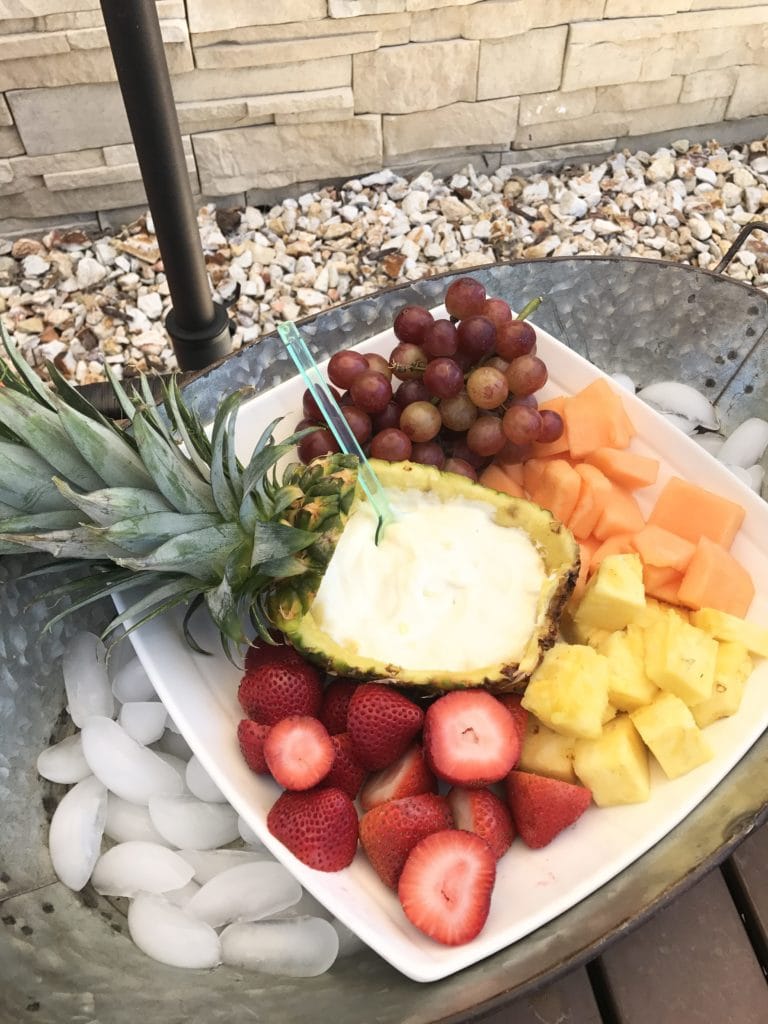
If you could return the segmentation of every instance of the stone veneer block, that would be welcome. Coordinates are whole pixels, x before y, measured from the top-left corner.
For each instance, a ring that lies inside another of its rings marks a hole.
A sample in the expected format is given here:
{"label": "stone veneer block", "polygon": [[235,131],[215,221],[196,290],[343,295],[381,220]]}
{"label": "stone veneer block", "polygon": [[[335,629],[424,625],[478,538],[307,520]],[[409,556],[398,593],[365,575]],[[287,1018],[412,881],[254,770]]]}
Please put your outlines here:
{"label": "stone veneer block", "polygon": [[411,11],[422,11],[431,9],[448,7],[453,6],[465,6],[478,3],[481,0],[406,0],[406,10]]}
{"label": "stone veneer block", "polygon": [[[134,161],[129,163],[99,165],[74,171],[57,171],[43,175],[43,180],[47,188],[53,192],[132,182],[141,180],[141,171],[138,163]],[[194,175],[196,168],[193,154],[186,154],[186,166],[190,174]]]}
{"label": "stone veneer block", "polygon": [[700,100],[715,97],[730,97],[734,90],[740,68],[730,68],[698,71],[684,76],[679,102],[684,103],[696,102]]}
{"label": "stone veneer block", "polygon": [[330,18],[273,25],[258,25],[193,34],[193,44],[196,48],[222,42],[238,43],[284,41],[290,39],[320,38],[327,35],[338,35],[361,32],[377,32],[381,34],[382,45],[395,45],[410,41],[411,16],[404,12],[391,14],[371,15],[340,19]]}
{"label": "stone veneer block", "polygon": [[[35,18],[35,30],[39,32],[52,32],[71,29],[80,29],[104,26],[102,11],[98,10],[56,14]],[[158,13],[161,6],[158,2]]]}
{"label": "stone veneer block", "polygon": [[[42,185],[28,188],[16,195],[0,198],[0,220],[4,221],[8,218],[43,218],[56,217],[68,213],[75,213],[142,204],[146,207],[146,196],[142,182],[137,181],[123,184],[99,186],[92,188],[81,188],[53,193]],[[193,178],[192,185],[195,190],[198,184]]]}
{"label": "stone veneer block", "polygon": [[477,94],[477,99],[484,99],[555,90],[560,87],[564,54],[568,30],[567,25],[535,30],[503,40],[488,40],[480,42],[480,55]]}
{"label": "stone veneer block", "polygon": [[227,194],[251,188],[274,188],[301,180],[309,169],[322,179],[377,169],[381,166],[382,143],[380,118],[375,116],[360,116],[330,124],[281,125],[254,127],[196,135],[193,139],[202,192],[211,196]]}
{"label": "stone veneer block", "polygon": [[514,148],[521,150],[540,149],[569,144],[585,143],[610,137],[618,137],[629,134],[629,113],[614,114],[603,112],[569,120],[521,126],[518,130]]}
{"label": "stone veneer block", "polygon": [[10,161],[16,177],[39,177],[46,173],[65,170],[70,171],[88,167],[98,166],[104,164],[104,157],[101,148],[90,149],[39,156],[30,156],[26,155],[15,157]]}
{"label": "stone veneer block", "polygon": [[348,55],[322,60],[260,68],[202,69],[176,76],[172,83],[174,95],[177,103],[206,101],[216,99],[250,96],[265,96],[285,92],[288,84],[313,90],[351,86],[352,60]]}
{"label": "stone veneer block", "polygon": [[54,88],[25,90],[8,92],[8,101],[27,153],[31,155],[50,154],[72,150],[91,148],[94,144],[107,145],[130,141],[131,136],[119,87],[112,83],[93,83]]}
{"label": "stone veneer block", "polygon": [[547,0],[543,2],[539,0],[527,0],[528,9],[529,28],[546,27],[584,21],[598,20],[603,16],[602,11],[605,0]]}
{"label": "stone veneer block", "polygon": [[64,53],[71,49],[65,33],[23,33],[25,34],[4,35],[0,36],[0,61],[21,60]]}
{"label": "stone veneer block", "polygon": [[19,155],[25,153],[25,148],[15,126],[8,127],[0,127],[0,157],[9,157]]}
{"label": "stone veneer block", "polygon": [[721,97],[716,97],[685,104],[679,103],[642,110],[630,111],[630,135],[649,134],[660,131],[701,125],[720,121],[724,117],[728,99]]}
{"label": "stone veneer block", "polygon": [[187,16],[191,32],[204,32],[253,25],[278,24],[325,17],[327,12],[326,0],[250,0],[187,0]]}
{"label": "stone veneer block", "polygon": [[383,120],[384,159],[424,149],[444,149],[453,147],[501,144],[509,145],[515,136],[520,101],[516,96],[511,98],[472,103],[456,103],[432,111],[398,115],[384,115]]}
{"label": "stone veneer block", "polygon": [[[525,32],[530,28],[530,5],[528,0],[490,0],[490,1],[461,10],[463,24],[461,33],[464,38],[474,39],[505,38]],[[442,12],[436,11],[434,17],[439,18]]]}
{"label": "stone veneer block", "polygon": [[294,63],[358,53],[378,49],[381,35],[377,32],[361,32],[338,35],[330,35],[293,40],[237,44],[225,43],[195,48],[196,66],[201,69],[243,67],[263,67],[268,65]]}
{"label": "stone veneer block", "polygon": [[5,97],[0,96],[0,127],[5,127],[13,124],[13,118]]}
{"label": "stone veneer block", "polygon": [[616,138],[607,138],[593,141],[551,146],[539,149],[514,150],[502,155],[501,164],[527,167],[540,166],[545,169],[554,165],[569,162],[579,162],[583,159],[603,155],[615,151]]}
{"label": "stone veneer block", "polygon": [[738,68],[736,83],[728,105],[726,115],[728,119],[742,118],[764,113],[766,106],[766,95],[768,95],[768,68],[764,65],[753,65]]}
{"label": "stone veneer block", "polygon": [[405,16],[410,17],[410,42],[430,42],[439,40],[461,38],[464,34],[465,16],[468,9],[460,7],[451,7],[446,9],[417,12]]}
{"label": "stone veneer block", "polygon": [[101,9],[99,0],[0,0],[0,20],[44,16],[52,14],[67,13],[74,11],[89,11]]}
{"label": "stone veneer block", "polygon": [[745,6],[744,0],[605,0],[605,9],[603,15],[606,19],[643,16],[666,15],[712,9],[736,8]]}
{"label": "stone veneer block", "polygon": [[660,81],[654,82],[631,83],[598,88],[596,92],[596,112],[607,111],[615,113],[661,107],[681,101],[682,76],[677,75]]}
{"label": "stone veneer block", "polygon": [[[136,152],[133,143],[119,145],[107,146],[98,151],[103,157],[103,162],[108,166],[116,166],[137,163]],[[193,158],[193,150],[190,136],[184,135],[182,139],[183,152],[187,158]],[[74,168],[61,167],[57,169],[70,170]],[[93,160],[92,165],[97,162]]]}
{"label": "stone veneer block", "polygon": [[430,43],[414,43],[407,46],[388,47],[374,52],[358,54],[353,57],[353,88],[355,99],[355,108],[358,113],[406,113],[434,109],[454,102],[469,101],[476,99],[476,88],[479,46],[476,41],[452,40]]}
{"label": "stone veneer block", "polygon": [[0,185],[5,185],[13,181],[14,173],[10,160],[4,159],[6,160],[0,160]]}
{"label": "stone veneer block", "polygon": [[328,13],[331,18],[342,18],[402,12],[406,10],[406,0],[328,0]]}

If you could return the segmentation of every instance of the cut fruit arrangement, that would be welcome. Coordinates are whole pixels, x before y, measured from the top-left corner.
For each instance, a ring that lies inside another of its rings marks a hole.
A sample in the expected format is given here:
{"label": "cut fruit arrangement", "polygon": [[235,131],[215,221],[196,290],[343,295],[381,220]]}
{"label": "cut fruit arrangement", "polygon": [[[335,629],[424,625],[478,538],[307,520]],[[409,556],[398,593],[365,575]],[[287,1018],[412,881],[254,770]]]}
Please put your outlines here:
{"label": "cut fruit arrangement", "polygon": [[[404,914],[416,928],[445,945],[464,944],[480,933],[490,909],[497,863],[517,836],[530,850],[546,846],[594,804],[604,806],[648,800],[653,758],[672,779],[713,756],[703,729],[737,710],[754,657],[768,657],[768,631],[745,619],[754,591],[750,576],[730,551],[745,514],[738,504],[679,477],[666,480],[649,515],[643,514],[642,490],[655,482],[659,464],[634,446],[635,428],[618,395],[602,377],[575,394],[536,398],[548,379],[533,327],[469,278],[455,280],[446,293],[447,319],[411,306],[399,313],[391,358],[345,350],[331,359],[328,370],[352,429],[369,455],[397,513],[378,544],[375,519],[357,480],[357,460],[335,451],[306,395],[301,432],[277,444],[267,429],[244,466],[235,457],[235,417],[247,390],[223,401],[209,437],[173,383],[164,395],[167,419],[159,416],[147,388],[134,395],[112,382],[131,430],[104,419],[51,368],[54,390],[48,390],[11,347],[0,400],[0,552],[46,551],[71,569],[87,561],[83,577],[52,592],[74,595],[73,608],[108,595],[129,594],[125,610],[106,631],[128,622],[135,627],[179,604],[185,606],[184,635],[195,608],[205,604],[230,655],[248,649],[238,696],[244,714],[236,735],[247,766],[284,787],[267,816],[267,829],[301,862],[326,873],[343,869],[362,849],[381,883],[398,895]],[[301,460],[278,475],[274,467],[298,445]]]}

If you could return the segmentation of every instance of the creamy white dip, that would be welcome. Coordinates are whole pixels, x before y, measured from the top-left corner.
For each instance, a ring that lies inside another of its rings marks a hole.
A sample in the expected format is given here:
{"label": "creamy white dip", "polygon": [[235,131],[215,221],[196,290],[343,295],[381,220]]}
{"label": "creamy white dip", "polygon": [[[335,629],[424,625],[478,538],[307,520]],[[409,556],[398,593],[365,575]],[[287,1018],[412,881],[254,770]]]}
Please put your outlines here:
{"label": "creamy white dip", "polygon": [[472,670],[498,662],[518,661],[535,623],[537,602],[546,575],[542,557],[524,530],[496,525],[490,505],[461,498],[444,501],[416,490],[392,490],[387,492],[397,520],[387,527],[377,547],[375,543],[376,518],[364,501],[348,520],[311,608],[318,625],[340,644],[363,656],[414,670]]}

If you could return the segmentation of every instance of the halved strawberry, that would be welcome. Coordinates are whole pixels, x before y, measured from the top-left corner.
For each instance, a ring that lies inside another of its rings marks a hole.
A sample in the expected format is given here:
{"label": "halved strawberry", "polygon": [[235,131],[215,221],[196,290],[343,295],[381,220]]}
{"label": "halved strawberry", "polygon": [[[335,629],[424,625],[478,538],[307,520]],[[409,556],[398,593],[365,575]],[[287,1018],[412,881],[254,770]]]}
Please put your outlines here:
{"label": "halved strawberry", "polygon": [[264,743],[264,755],[268,768],[277,783],[290,790],[306,790],[315,786],[327,776],[334,762],[335,750],[326,729],[317,719],[307,716],[293,716],[283,719],[272,727]]}
{"label": "halved strawberry", "polygon": [[364,814],[360,821],[360,841],[375,871],[388,887],[395,889],[403,866],[410,851],[416,843],[430,833],[452,827],[452,820],[449,808],[444,798],[430,793],[388,801],[378,805]]}
{"label": "halved strawberry", "polygon": [[486,841],[498,860],[509,848],[514,837],[514,828],[508,808],[498,796],[487,788],[472,789],[461,787],[453,787],[446,796],[456,828],[475,833]]}
{"label": "halved strawberry", "polygon": [[366,811],[386,801],[437,791],[436,779],[426,763],[423,748],[416,742],[396,761],[387,768],[370,776],[360,794],[361,807]]}
{"label": "halved strawberry", "polygon": [[521,694],[514,693],[510,694],[503,694],[498,697],[499,701],[505,706],[512,716],[516,726],[519,738],[521,748],[525,738],[529,713],[521,704],[522,698]]}
{"label": "halved strawberry", "polygon": [[358,837],[358,815],[350,797],[339,788],[319,788],[304,792],[284,791],[267,814],[268,830],[301,861],[314,869],[331,872],[341,870],[352,862],[356,852]]}
{"label": "halved strawberry", "polygon": [[237,734],[239,744],[243,757],[252,771],[262,774],[269,774],[269,769],[263,754],[264,743],[271,727],[254,721],[250,719],[242,719],[238,725]]}
{"label": "halved strawberry", "polygon": [[487,920],[496,873],[496,860],[488,844],[474,833],[453,829],[432,833],[417,843],[411,851],[403,868],[398,885],[398,895],[405,914],[414,926],[428,936],[446,945],[455,946],[471,941],[479,934]]}
{"label": "halved strawberry", "polygon": [[584,813],[591,801],[591,791],[585,787],[560,780],[522,771],[512,771],[506,781],[506,792],[514,823],[521,838],[530,847],[536,849],[547,845],[561,832],[572,824]]}
{"label": "halved strawberry", "polygon": [[281,654],[277,659],[264,661],[243,676],[238,689],[238,699],[247,716],[265,724],[272,725],[287,717],[294,715],[308,715],[316,717],[320,709],[322,698],[321,676],[317,669],[297,656],[292,660]]}
{"label": "halved strawberry", "polygon": [[422,727],[424,714],[418,706],[390,686],[382,684],[361,684],[354,693],[349,704],[347,718],[347,728],[355,751],[361,763],[370,771],[378,771],[390,765],[403,754]]}
{"label": "halved strawberry", "polygon": [[320,720],[326,727],[330,735],[347,732],[347,716],[349,703],[360,682],[342,679],[333,679],[326,687],[324,691],[320,711],[318,716]]}
{"label": "halved strawberry", "polygon": [[353,800],[357,795],[367,774],[355,755],[348,733],[339,733],[330,737],[334,750],[334,760],[329,774],[325,778],[323,785],[342,788]]}
{"label": "halved strawberry", "polygon": [[435,701],[428,709],[425,717],[423,742],[428,763],[439,778],[456,785],[478,787],[503,779],[517,762],[520,750],[520,742],[516,726],[511,714],[498,700],[486,691],[463,690],[449,693]]}

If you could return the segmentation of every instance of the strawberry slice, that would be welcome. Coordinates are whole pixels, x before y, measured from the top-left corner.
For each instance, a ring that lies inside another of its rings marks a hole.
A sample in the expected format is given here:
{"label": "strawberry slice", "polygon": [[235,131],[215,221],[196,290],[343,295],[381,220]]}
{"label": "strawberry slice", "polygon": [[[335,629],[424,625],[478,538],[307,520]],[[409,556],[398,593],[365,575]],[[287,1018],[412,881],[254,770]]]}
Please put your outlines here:
{"label": "strawberry slice", "polygon": [[514,828],[508,808],[498,796],[487,788],[471,789],[460,787],[453,787],[446,796],[456,828],[475,833],[486,841],[498,860],[509,848],[514,837]]}
{"label": "strawberry slice", "polygon": [[403,754],[422,727],[424,715],[421,709],[410,700],[389,686],[381,684],[362,684],[356,690],[349,703],[347,718],[347,727],[356,755],[365,768],[371,771],[377,771],[389,766]]}
{"label": "strawberry slice", "polygon": [[463,690],[449,693],[434,702],[427,710],[424,725],[424,746],[428,763],[438,777],[455,785],[478,787],[503,779],[517,762],[520,751],[520,741],[513,717],[504,705],[486,691]]}
{"label": "strawberry slice", "polygon": [[341,870],[352,862],[356,852],[358,837],[358,815],[350,797],[339,788],[319,788],[304,792],[285,791],[270,809],[267,818],[268,829],[295,856],[305,864],[317,870],[331,872]]}
{"label": "strawberry slice", "polygon": [[525,738],[529,713],[521,704],[522,698],[521,694],[513,693],[515,694],[503,694],[498,697],[499,701],[505,706],[512,716],[516,726],[519,738],[521,749]]}
{"label": "strawberry slice", "polygon": [[324,786],[337,787],[343,790],[353,799],[357,796],[367,773],[355,756],[349,735],[345,733],[339,733],[330,737],[334,750],[334,760],[329,774],[325,777]]}
{"label": "strawberry slice", "polygon": [[398,884],[398,895],[405,914],[414,926],[431,938],[446,945],[455,946],[471,941],[479,934],[487,920],[496,873],[496,860],[488,844],[474,833],[454,829],[434,832],[416,844],[408,856]]}
{"label": "strawberry slice", "polygon": [[316,785],[326,777],[330,771],[335,757],[335,750],[326,729],[317,719],[307,716],[294,716],[283,719],[272,727],[264,743],[264,757],[270,772],[278,784],[289,790],[307,790]]}
{"label": "strawberry slice", "polygon": [[318,717],[326,727],[330,735],[335,735],[347,732],[347,722],[348,706],[353,694],[360,684],[356,681],[341,679],[335,679],[327,685],[323,694],[322,703]]}
{"label": "strawberry slice", "polygon": [[[238,700],[247,716],[267,725],[273,725],[282,719],[294,715],[308,715],[317,717],[322,702],[322,686],[320,673],[315,667],[306,662],[293,652],[294,658],[284,654],[272,655],[272,660],[265,660],[243,676],[238,689]],[[275,651],[292,651],[292,648],[274,648]]]}
{"label": "strawberry slice", "polygon": [[592,796],[591,791],[585,787],[557,779],[520,771],[512,771],[506,781],[507,797],[514,823],[521,838],[531,848],[537,849],[547,845],[561,832],[575,822],[589,806]]}
{"label": "strawberry slice", "polygon": [[237,734],[240,749],[245,761],[251,770],[260,774],[268,774],[269,770],[263,752],[264,744],[271,727],[254,721],[250,719],[242,719],[238,725]]}
{"label": "strawberry slice", "polygon": [[378,805],[387,801],[437,791],[436,779],[426,763],[423,748],[416,742],[396,761],[386,769],[371,775],[361,791],[360,800],[363,810],[367,811]]}
{"label": "strawberry slice", "polygon": [[397,887],[398,878],[409,853],[416,843],[430,833],[450,828],[452,824],[451,814],[445,799],[435,794],[428,793],[382,803],[365,813],[360,821],[360,840],[373,868],[385,884],[393,890]]}

